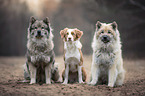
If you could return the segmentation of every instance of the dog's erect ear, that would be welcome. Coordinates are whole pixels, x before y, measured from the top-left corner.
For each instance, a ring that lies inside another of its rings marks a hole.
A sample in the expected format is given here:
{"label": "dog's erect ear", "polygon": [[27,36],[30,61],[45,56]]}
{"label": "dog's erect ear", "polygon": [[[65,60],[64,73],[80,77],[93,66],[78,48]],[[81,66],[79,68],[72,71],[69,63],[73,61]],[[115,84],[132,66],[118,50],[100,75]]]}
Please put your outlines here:
{"label": "dog's erect ear", "polygon": [[118,29],[117,28],[117,23],[114,21],[111,25],[114,30]]}
{"label": "dog's erect ear", "polygon": [[83,31],[81,31],[76,28],[75,30],[76,34],[77,39],[78,38],[81,38],[82,34],[83,36]]}
{"label": "dog's erect ear", "polygon": [[30,23],[33,24],[36,20],[33,16],[30,18]]}
{"label": "dog's erect ear", "polygon": [[48,25],[49,23],[49,18],[47,17],[42,21]]}
{"label": "dog's erect ear", "polygon": [[60,31],[61,38],[64,38],[65,36],[65,32],[69,29],[67,28],[64,29]]}
{"label": "dog's erect ear", "polygon": [[100,30],[101,24],[101,22],[99,21],[97,21],[96,26],[97,31],[99,28]]}

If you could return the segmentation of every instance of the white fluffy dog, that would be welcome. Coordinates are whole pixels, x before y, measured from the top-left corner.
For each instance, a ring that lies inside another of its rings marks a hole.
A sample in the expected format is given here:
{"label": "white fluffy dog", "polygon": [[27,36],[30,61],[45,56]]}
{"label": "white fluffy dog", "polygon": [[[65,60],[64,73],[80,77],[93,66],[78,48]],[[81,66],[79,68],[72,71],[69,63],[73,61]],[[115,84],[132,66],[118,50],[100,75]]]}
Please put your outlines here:
{"label": "white fluffy dog", "polygon": [[96,25],[96,30],[93,41],[92,45],[93,51],[93,56],[91,72],[91,82],[89,84],[93,85],[100,84],[107,84],[108,82],[108,86],[113,87],[115,85],[122,85],[124,80],[125,75],[125,71],[123,67],[123,63],[122,54],[121,46],[120,35],[117,26],[116,22],[111,23],[107,24],[106,23],[102,23],[98,21]]}

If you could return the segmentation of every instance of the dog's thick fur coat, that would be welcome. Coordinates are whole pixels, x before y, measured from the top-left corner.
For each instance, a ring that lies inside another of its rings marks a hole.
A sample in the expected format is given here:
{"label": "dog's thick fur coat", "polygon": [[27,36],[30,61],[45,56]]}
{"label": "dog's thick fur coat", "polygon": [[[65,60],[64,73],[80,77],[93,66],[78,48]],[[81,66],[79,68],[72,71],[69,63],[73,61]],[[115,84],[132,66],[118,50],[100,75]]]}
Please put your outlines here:
{"label": "dog's thick fur coat", "polygon": [[113,87],[115,85],[122,85],[124,80],[125,75],[125,71],[123,67],[122,51],[121,48],[120,35],[117,26],[116,22],[111,23],[107,24],[106,23],[102,23],[98,21],[96,25],[96,31],[93,40],[92,44],[93,52],[92,60],[91,77],[91,82],[89,84],[93,85],[100,84],[108,83],[108,86]]}
{"label": "dog's thick fur coat", "polygon": [[53,41],[53,35],[51,31],[50,24],[48,18],[46,18],[43,20],[37,20],[33,17],[31,17],[30,22],[30,24],[28,29],[28,33],[27,40],[28,38],[27,45],[27,60],[25,65],[24,74],[25,79],[31,78],[30,79],[30,84],[37,83],[42,83],[51,84],[51,79],[54,79],[52,80],[57,81],[59,79],[59,75],[58,70],[56,67],[54,68],[55,59],[55,55],[53,49],[54,46]]}

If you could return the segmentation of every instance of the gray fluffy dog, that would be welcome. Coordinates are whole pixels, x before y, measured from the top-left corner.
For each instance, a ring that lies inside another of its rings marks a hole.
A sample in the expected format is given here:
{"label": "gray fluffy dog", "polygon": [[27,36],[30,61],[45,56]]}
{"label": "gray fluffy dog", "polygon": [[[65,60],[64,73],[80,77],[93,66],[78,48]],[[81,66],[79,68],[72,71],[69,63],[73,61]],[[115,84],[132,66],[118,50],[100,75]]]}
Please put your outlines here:
{"label": "gray fluffy dog", "polygon": [[36,83],[43,84],[41,83],[51,84],[51,81],[59,81],[60,76],[59,75],[58,68],[54,66],[55,60],[55,55],[53,50],[54,46],[53,41],[53,34],[52,34],[50,25],[49,21],[47,17],[43,20],[37,20],[33,17],[30,18],[30,23],[29,25],[27,39],[28,39],[27,44],[27,54],[26,52],[27,59],[26,63],[24,67],[24,75],[25,81],[28,80],[30,80],[30,84]]}

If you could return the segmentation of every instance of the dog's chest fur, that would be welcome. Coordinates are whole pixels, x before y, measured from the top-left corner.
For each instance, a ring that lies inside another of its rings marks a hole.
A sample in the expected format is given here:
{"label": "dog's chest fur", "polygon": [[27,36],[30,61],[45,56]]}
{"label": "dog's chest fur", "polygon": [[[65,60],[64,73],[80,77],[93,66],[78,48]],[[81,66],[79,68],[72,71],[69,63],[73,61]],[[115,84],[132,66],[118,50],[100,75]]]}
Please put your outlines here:
{"label": "dog's chest fur", "polygon": [[66,42],[64,43],[64,47],[66,52],[65,53],[65,64],[68,64],[70,67],[70,71],[74,71],[78,69],[77,68],[76,66],[79,64],[81,55],[79,51],[79,48],[80,50],[82,46],[80,42],[81,41],[73,41],[72,43]]}
{"label": "dog's chest fur", "polygon": [[43,66],[41,65],[46,66],[50,61],[50,59],[53,54],[53,53],[50,48],[51,48],[52,44],[51,46],[51,41],[50,43],[48,42],[36,42],[28,41],[27,47],[28,49],[27,54],[27,58],[29,62],[30,62],[35,66]]}
{"label": "dog's chest fur", "polygon": [[107,69],[114,63],[115,57],[115,53],[114,53],[112,48],[101,48],[93,54],[95,55],[95,60],[96,64],[98,64],[100,68],[104,68]]}

